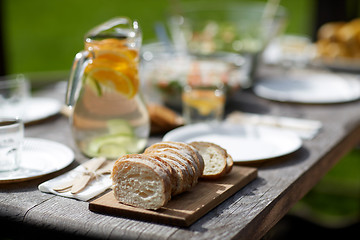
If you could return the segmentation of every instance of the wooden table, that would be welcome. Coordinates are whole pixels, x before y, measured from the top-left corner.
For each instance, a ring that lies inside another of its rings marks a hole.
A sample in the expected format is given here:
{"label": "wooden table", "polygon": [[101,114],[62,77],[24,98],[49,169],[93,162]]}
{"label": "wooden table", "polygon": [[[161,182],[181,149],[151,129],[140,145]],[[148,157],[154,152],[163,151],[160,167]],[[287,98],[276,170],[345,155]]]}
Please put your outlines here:
{"label": "wooden table", "polygon": [[[88,202],[83,202],[40,192],[37,188],[38,184],[69,170],[86,159],[77,151],[72,140],[67,118],[60,115],[39,123],[26,127],[26,136],[53,140],[64,144],[72,148],[76,154],[76,161],[64,170],[28,182],[0,185],[0,215],[3,222],[11,223],[9,229],[19,229],[14,225],[19,224],[26,229],[40,229],[44,232],[52,234],[56,231],[73,236],[104,238],[151,239],[259,239],[279,221],[297,201],[301,199],[338,161],[344,155],[360,142],[360,101],[340,104],[324,105],[308,105],[281,103],[274,102],[258,98],[249,91],[242,91],[231,102],[228,106],[228,111],[237,110],[319,120],[323,123],[323,130],[312,140],[305,140],[302,148],[291,155],[257,164],[258,169],[258,178],[219,205],[188,228],[182,228],[105,215],[92,212],[88,210]],[[150,144],[161,140],[161,136],[151,136]],[[50,96],[56,96],[56,92],[48,89],[45,93]],[[57,96],[63,98],[63,93],[57,91]]]}

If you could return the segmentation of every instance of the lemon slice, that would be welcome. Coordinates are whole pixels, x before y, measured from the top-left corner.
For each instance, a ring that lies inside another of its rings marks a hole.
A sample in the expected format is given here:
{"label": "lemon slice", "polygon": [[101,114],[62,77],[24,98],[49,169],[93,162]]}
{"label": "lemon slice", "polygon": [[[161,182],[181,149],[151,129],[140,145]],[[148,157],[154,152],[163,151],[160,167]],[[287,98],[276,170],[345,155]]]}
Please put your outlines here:
{"label": "lemon slice", "polygon": [[133,81],[127,76],[124,74],[111,68],[101,67],[97,68],[95,68],[90,71],[88,75],[96,81],[102,86],[107,89],[112,90],[114,90],[120,93],[126,97],[130,99],[131,98],[135,95],[137,91],[134,87]]}
{"label": "lemon slice", "polygon": [[210,114],[213,111],[217,109],[222,105],[225,100],[226,99],[222,96],[217,96],[214,91],[210,90],[194,90],[190,93],[186,93],[183,95],[183,99],[186,104],[196,109],[200,114],[205,116]]}
{"label": "lemon slice", "polygon": [[95,53],[95,61],[107,61],[115,63],[119,63],[124,62],[130,65],[133,64],[134,60],[132,59],[131,59],[130,55],[125,52],[126,51],[110,50],[100,50]]}
{"label": "lemon slice", "polygon": [[91,62],[85,67],[85,74],[94,80],[89,80],[90,87],[91,87],[101,96],[104,90],[114,90],[131,99],[137,92],[139,87],[138,68],[138,51],[133,49],[128,48],[123,40],[115,39],[105,39],[100,41],[94,41],[88,42],[88,48],[92,47],[94,55]]}

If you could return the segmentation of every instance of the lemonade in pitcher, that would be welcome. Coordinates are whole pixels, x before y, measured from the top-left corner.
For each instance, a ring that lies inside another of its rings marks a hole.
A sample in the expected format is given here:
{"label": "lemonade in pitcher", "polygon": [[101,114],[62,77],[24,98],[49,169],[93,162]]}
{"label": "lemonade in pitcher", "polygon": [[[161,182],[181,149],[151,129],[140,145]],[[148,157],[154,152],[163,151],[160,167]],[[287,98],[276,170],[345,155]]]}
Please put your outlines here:
{"label": "lemonade in pitcher", "polygon": [[149,118],[147,110],[140,93],[140,87],[138,70],[139,60],[139,50],[141,42],[141,34],[136,22],[132,23],[128,18],[115,18],[93,29],[85,36],[85,50],[77,54],[74,63],[68,86],[67,102],[73,109],[70,121],[74,138],[77,145],[84,154],[91,157],[103,156],[112,160],[128,153],[136,153],[142,151],[146,145],[149,134]]}

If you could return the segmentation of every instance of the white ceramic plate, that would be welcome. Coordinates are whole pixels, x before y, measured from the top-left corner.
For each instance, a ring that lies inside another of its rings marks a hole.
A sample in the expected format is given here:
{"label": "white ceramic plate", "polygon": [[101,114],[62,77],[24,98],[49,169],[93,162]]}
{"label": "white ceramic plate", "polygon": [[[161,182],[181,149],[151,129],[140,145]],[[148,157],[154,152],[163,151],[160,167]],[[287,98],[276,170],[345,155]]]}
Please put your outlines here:
{"label": "white ceramic plate", "polygon": [[23,120],[26,123],[41,120],[54,115],[60,112],[62,106],[60,102],[58,100],[50,98],[35,97],[31,97],[27,102],[27,104]]}
{"label": "white ceramic plate", "polygon": [[74,154],[72,150],[68,147],[62,144],[55,142],[43,139],[31,138],[25,138],[22,155],[22,159],[21,164],[19,169],[15,171],[5,172],[0,172],[0,183],[4,183],[25,181],[45,175],[62,169],[69,165],[74,159]]}
{"label": "white ceramic plate", "polygon": [[261,97],[272,100],[286,102],[306,103],[313,104],[322,104],[348,102],[360,99],[360,78],[347,75],[339,75],[323,73],[308,73],[306,74],[301,74],[285,76],[263,80],[257,83],[254,87],[255,94]]}
{"label": "white ceramic plate", "polygon": [[355,73],[359,73],[360,71],[360,59],[339,59],[329,60],[318,58],[319,59],[314,59],[312,63],[317,67],[320,66],[320,67],[324,67],[335,70],[340,71],[351,72]]}
{"label": "white ceramic plate", "polygon": [[233,158],[235,162],[251,162],[278,157],[292,153],[301,147],[302,141],[295,133],[287,131],[269,127],[238,125],[227,124],[225,123],[216,125],[199,123],[201,124],[189,125],[172,130],[165,135],[163,139],[165,141],[179,141],[183,142],[202,141],[208,141],[219,145],[226,149]]}

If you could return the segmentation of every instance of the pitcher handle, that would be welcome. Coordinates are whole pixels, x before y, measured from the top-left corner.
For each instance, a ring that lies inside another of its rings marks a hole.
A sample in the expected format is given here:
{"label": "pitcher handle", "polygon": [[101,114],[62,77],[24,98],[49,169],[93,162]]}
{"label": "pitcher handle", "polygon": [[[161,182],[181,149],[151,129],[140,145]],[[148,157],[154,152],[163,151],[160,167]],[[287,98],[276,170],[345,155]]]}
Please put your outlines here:
{"label": "pitcher handle", "polygon": [[72,67],[68,83],[65,102],[67,106],[73,107],[75,104],[75,102],[78,97],[80,90],[81,78],[82,80],[85,68],[88,64],[91,59],[90,52],[85,50],[76,54]]}

